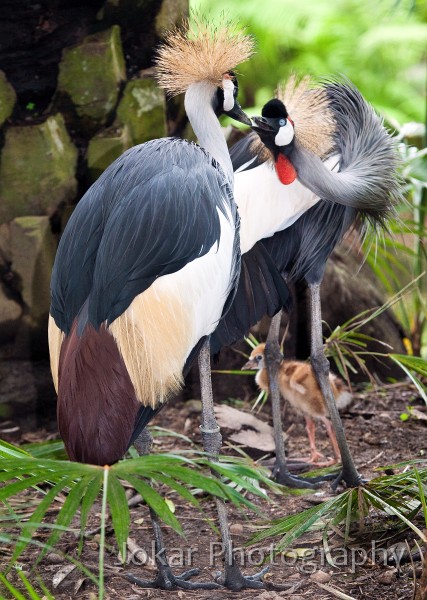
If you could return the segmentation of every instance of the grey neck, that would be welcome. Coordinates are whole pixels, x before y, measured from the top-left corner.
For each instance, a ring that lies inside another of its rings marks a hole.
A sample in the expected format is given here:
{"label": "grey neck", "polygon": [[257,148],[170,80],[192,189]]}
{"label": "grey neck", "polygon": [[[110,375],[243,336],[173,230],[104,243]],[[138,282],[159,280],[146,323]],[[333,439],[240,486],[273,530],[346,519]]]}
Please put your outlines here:
{"label": "grey neck", "polygon": [[211,156],[216,159],[221,166],[230,184],[233,184],[234,178],[233,169],[228,149],[222,129],[217,117],[213,109],[212,102],[216,89],[214,85],[208,82],[198,82],[191,85],[187,90],[185,96],[185,108],[190,122],[201,146],[208,151]]}

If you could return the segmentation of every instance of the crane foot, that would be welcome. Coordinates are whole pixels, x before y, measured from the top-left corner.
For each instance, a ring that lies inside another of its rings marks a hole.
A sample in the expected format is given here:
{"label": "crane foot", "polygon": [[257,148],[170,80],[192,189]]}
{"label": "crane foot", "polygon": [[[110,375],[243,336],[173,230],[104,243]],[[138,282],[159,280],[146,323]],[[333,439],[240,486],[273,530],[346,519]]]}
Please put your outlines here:
{"label": "crane foot", "polygon": [[296,476],[290,475],[286,475],[278,477],[275,477],[275,482],[276,481],[282,485],[295,489],[318,489],[321,484],[334,478],[336,475],[329,474],[324,476],[300,478]]}
{"label": "crane foot", "polygon": [[154,580],[150,581],[141,579],[131,574],[125,574],[124,577],[133,584],[146,588],[167,590],[184,589],[189,590],[206,589],[208,590],[226,588],[232,591],[237,591],[245,589],[265,589],[266,587],[262,579],[269,567],[264,568],[260,573],[250,576],[244,576],[238,567],[234,564],[225,569],[225,573],[218,572],[215,577],[215,582],[191,582],[187,580],[199,574],[199,569],[191,569],[178,576],[173,574],[169,566],[163,565],[159,567],[158,573]]}
{"label": "crane foot", "polygon": [[245,589],[266,589],[266,584],[262,581],[262,577],[268,572],[269,567],[265,568],[257,574],[250,576],[244,576],[237,565],[233,562],[233,564],[226,567],[224,573],[217,573],[215,579],[221,586],[233,591],[239,591]]}
{"label": "crane foot", "polygon": [[187,580],[199,574],[199,569],[191,569],[179,575],[173,575],[170,566],[162,564],[164,565],[158,565],[158,573],[154,580],[150,581],[140,579],[131,574],[125,574],[124,577],[132,583],[144,588],[153,588],[165,590],[185,589],[187,590],[208,589],[206,590],[222,588],[220,584],[213,582],[191,582]]}
{"label": "crane foot", "polygon": [[319,487],[321,483],[336,478],[336,473],[324,475],[316,477],[308,477],[304,478],[293,475],[289,472],[287,465],[281,465],[276,462],[273,469],[272,473],[274,480],[281,484],[294,489],[315,489]]}
{"label": "crane foot", "polygon": [[344,483],[347,488],[354,488],[367,483],[367,480],[362,477],[355,469],[347,470],[344,467],[339,473],[337,477],[332,481],[331,486],[332,490],[335,491],[340,483]]}

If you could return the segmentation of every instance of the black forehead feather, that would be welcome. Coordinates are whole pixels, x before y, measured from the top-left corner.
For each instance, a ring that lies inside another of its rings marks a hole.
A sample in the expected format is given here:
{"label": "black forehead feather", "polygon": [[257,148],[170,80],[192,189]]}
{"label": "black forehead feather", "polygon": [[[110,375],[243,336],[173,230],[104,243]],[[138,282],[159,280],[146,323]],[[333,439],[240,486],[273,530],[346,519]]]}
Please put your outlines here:
{"label": "black forehead feather", "polygon": [[262,112],[262,116],[268,118],[287,118],[288,114],[285,105],[278,99],[272,99],[263,106]]}
{"label": "black forehead feather", "polygon": [[227,72],[228,75],[232,77],[233,82],[234,86],[234,96],[237,97],[238,93],[239,85],[238,80],[236,74],[233,70],[231,70]]}

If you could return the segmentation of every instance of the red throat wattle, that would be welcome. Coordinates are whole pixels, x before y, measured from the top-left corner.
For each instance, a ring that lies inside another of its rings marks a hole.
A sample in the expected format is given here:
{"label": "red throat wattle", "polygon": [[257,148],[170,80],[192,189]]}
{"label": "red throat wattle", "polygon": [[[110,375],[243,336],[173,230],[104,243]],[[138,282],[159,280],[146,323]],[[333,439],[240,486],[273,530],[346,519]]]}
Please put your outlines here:
{"label": "red throat wattle", "polygon": [[276,169],[278,177],[282,184],[287,185],[291,184],[296,179],[297,175],[296,171],[294,167],[287,157],[280,153],[275,164]]}

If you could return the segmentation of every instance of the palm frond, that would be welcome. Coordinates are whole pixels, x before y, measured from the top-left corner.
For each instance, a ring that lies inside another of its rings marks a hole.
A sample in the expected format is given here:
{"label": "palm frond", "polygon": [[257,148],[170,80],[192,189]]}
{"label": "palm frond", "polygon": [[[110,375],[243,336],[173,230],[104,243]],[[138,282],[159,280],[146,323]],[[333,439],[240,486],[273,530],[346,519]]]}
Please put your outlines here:
{"label": "palm frond", "polygon": [[31,600],[54,600],[53,596],[42,582],[38,582],[44,596],[40,596],[23,571],[17,569],[17,575],[26,591],[28,595],[27,597],[16,587],[11,583],[9,582],[4,574],[0,573],[0,581],[4,587],[12,596],[16,600],[27,600],[28,597]]}
{"label": "palm frond", "polygon": [[[34,458],[16,450],[16,456],[3,459],[0,464],[0,480],[3,484],[0,490],[0,500],[7,505],[15,496],[28,489],[48,484],[47,490],[35,506],[26,507],[25,521],[21,519],[18,506],[13,519],[6,522],[21,528],[21,539],[14,545],[13,561],[17,560],[27,546],[36,529],[42,526],[47,512],[60,493],[66,497],[56,517],[55,528],[48,539],[47,546],[54,546],[73,521],[74,517],[80,513],[80,527],[84,529],[90,509],[100,494],[109,512],[118,545],[121,549],[129,534],[130,514],[122,482],[129,482],[158,517],[178,533],[182,534],[182,527],[161,493],[151,485],[158,481],[199,507],[199,501],[192,492],[196,488],[209,495],[231,501],[237,506],[254,511],[259,510],[238,489],[266,498],[266,494],[262,487],[277,487],[269,479],[267,471],[242,458],[232,459],[226,457],[219,463],[210,461],[202,452],[195,458],[180,454],[155,454],[122,461],[109,467],[104,467],[58,460]],[[11,454],[10,445],[0,442],[0,448]],[[221,479],[209,475],[208,468],[221,475]],[[225,481],[233,483],[234,488]]]}
{"label": "palm frond", "polygon": [[384,346],[386,350],[390,348],[387,344],[378,339],[360,332],[360,328],[403,299],[404,295],[413,290],[423,276],[421,274],[405,286],[396,294],[379,307],[363,311],[350,319],[342,325],[335,328],[325,340],[325,355],[334,360],[336,366],[341,376],[350,384],[350,372],[354,373],[359,370],[367,376],[372,384],[376,383],[365,363],[365,356],[373,357],[380,361],[392,360],[407,374],[427,403],[427,398],[425,387],[414,373],[425,377],[427,372],[427,362],[423,358],[385,352],[374,352],[367,349],[368,342],[373,342]]}
{"label": "palm frond", "polygon": [[415,517],[422,509],[426,520],[427,516],[425,497],[425,489],[427,485],[427,461],[418,460],[392,466],[405,468],[403,472],[395,475],[383,475],[373,479],[368,483],[353,489],[347,490],[333,498],[299,513],[279,519],[268,525],[251,538],[249,543],[253,544],[268,539],[281,537],[275,547],[275,552],[281,552],[297,539],[307,532],[316,529],[322,529],[326,531],[333,526],[344,525],[344,539],[348,540],[351,523],[357,522],[362,523],[367,515],[373,511],[395,517],[397,522],[412,530],[423,542],[427,541],[426,535],[422,529],[415,524]]}

